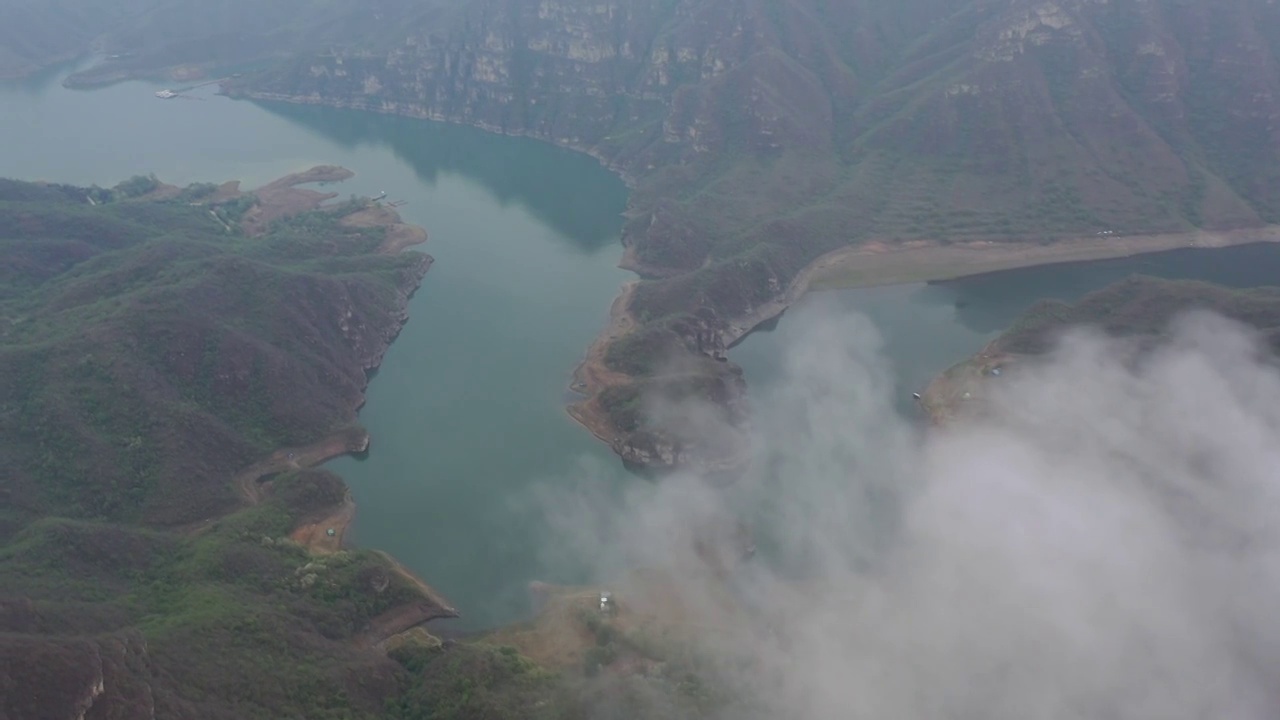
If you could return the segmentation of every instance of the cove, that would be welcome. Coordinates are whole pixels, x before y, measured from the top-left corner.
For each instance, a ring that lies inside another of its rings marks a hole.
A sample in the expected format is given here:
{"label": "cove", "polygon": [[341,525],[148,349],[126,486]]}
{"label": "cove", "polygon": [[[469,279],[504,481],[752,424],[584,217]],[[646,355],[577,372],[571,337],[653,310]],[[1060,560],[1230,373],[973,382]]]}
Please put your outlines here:
{"label": "cove", "polygon": [[537,498],[541,489],[557,487],[588,473],[619,477],[612,454],[568,418],[563,406],[571,372],[606,319],[610,303],[629,274],[616,268],[626,187],[591,158],[531,140],[498,136],[466,127],[342,110],[233,101],[205,88],[169,101],[153,96],[163,86],[135,81],[89,92],[62,89],[63,71],[0,87],[0,176],[108,186],[135,174],[153,173],[170,183],[240,179],[249,188],[315,164],[342,164],[357,175],[333,190],[405,201],[400,215],[430,231],[430,241],[421,248],[437,260],[409,308],[410,319],[373,380],[360,419],[373,435],[367,458],[345,458],[328,466],[348,480],[358,507],[351,544],[387,551],[445,595],[464,615],[454,626],[469,630],[509,622],[528,613],[528,581],[574,582],[586,579],[579,568],[542,551],[553,531]]}
{"label": "cove", "polygon": [[1170,279],[1198,280],[1239,288],[1275,285],[1280,277],[1280,244],[1260,243],[1215,249],[1186,248],[1117,259],[1056,264],[988,273],[941,282],[819,291],[806,296],[767,329],[753,333],[731,352],[731,360],[743,366],[747,382],[755,388],[778,380],[783,370],[785,350],[797,341],[798,318],[834,313],[863,313],[880,331],[884,353],[896,373],[895,395],[900,412],[910,417],[917,413],[910,394],[922,390],[935,376],[972,355],[1010,326],[1015,319],[1042,298],[1070,302],[1131,275],[1141,274]]}

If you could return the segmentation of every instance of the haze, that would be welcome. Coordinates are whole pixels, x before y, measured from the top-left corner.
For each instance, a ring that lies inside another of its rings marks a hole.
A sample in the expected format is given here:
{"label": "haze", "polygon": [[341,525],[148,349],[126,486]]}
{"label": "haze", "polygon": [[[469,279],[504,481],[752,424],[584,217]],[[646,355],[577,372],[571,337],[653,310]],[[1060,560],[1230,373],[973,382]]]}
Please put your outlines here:
{"label": "haze", "polygon": [[[1182,317],[1158,349],[1136,360],[1130,344],[1080,330],[1063,339],[1056,352],[1002,384],[986,420],[922,432],[893,411],[891,371],[879,353],[877,332],[866,320],[829,317],[813,323],[788,358],[785,379],[758,392],[755,438],[764,469],[726,491],[689,476],[631,490],[626,513],[582,523],[583,499],[556,498],[568,536],[590,557],[598,558],[601,541],[613,551],[602,571],[655,610],[683,609],[680,627],[744,700],[737,713],[758,703],[763,716],[803,718],[1274,718],[1280,633],[1273,611],[1280,598],[1280,532],[1275,529],[1280,456],[1273,439],[1280,424],[1280,373],[1249,331],[1206,313]],[[736,570],[731,601],[703,559],[690,552],[689,529],[719,522],[729,510],[766,520],[759,542],[772,550]],[[643,585],[662,576],[677,597],[654,601]],[[621,567],[660,571],[630,582]]]}

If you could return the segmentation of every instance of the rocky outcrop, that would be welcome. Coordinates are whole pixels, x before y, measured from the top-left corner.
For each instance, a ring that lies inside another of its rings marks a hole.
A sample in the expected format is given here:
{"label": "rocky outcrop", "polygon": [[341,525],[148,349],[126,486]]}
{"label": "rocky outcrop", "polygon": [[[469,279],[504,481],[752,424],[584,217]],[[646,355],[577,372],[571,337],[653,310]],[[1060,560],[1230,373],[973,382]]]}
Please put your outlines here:
{"label": "rocky outcrop", "polygon": [[1280,221],[1280,64],[1280,6],[1266,0],[1111,3],[1088,0],[930,0],[823,2],[816,0],[539,0],[476,0],[453,12],[406,19],[392,41],[336,44],[227,86],[236,95],[351,107],[463,123],[498,132],[535,137],[588,152],[628,178],[633,188],[622,264],[646,277],[630,303],[638,324],[678,333],[690,355],[716,355],[795,298],[801,271],[818,256],[859,241],[1058,241],[1108,230],[1119,235],[1249,227]]}

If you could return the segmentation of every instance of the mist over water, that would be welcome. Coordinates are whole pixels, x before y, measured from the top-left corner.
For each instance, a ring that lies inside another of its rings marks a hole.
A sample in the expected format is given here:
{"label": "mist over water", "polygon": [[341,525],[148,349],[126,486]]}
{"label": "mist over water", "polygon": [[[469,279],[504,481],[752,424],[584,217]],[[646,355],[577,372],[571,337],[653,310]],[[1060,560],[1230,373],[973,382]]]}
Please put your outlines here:
{"label": "mist over water", "polygon": [[[980,420],[922,431],[895,410],[892,373],[874,325],[858,316],[810,316],[774,383],[754,389],[758,460],[754,471],[729,490],[715,490],[692,476],[632,485],[622,507],[592,504],[591,482],[570,498],[553,495],[546,504],[564,530],[559,551],[596,559],[600,577],[617,581],[621,602],[647,603],[714,659],[715,674],[743,700],[730,716],[809,718],[1264,718],[1280,712],[1280,625],[1275,609],[1280,598],[1280,371],[1248,330],[1212,315],[1179,318],[1156,349],[1135,355],[1132,343],[1080,330],[1065,337],[1056,351],[991,384],[989,412]],[[690,539],[734,515],[752,518],[763,552],[722,577]],[[628,582],[637,566],[671,582]]]}

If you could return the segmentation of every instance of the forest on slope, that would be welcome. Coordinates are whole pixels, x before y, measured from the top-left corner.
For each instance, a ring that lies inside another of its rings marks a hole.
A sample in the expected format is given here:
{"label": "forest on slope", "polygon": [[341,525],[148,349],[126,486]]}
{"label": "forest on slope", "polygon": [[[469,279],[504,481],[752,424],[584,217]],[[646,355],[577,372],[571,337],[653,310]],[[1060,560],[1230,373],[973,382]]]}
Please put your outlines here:
{"label": "forest on slope", "polygon": [[353,424],[367,376],[403,323],[405,305],[431,262],[424,254],[378,255],[384,228],[355,229],[339,223],[360,202],[284,217],[261,233],[246,233],[239,222],[259,201],[231,186],[195,185],[182,190],[139,177],[110,189],[0,181],[0,601],[0,716],[18,718],[369,716],[407,682],[404,670],[381,654],[353,649],[381,613],[424,599],[385,557],[365,551],[316,557],[287,537],[296,525],[344,503],[346,485],[335,475],[294,465],[247,495],[231,481],[237,472],[278,447],[307,445],[337,432],[349,450],[360,446],[365,434]]}
{"label": "forest on slope", "polygon": [[479,0],[464,4],[451,24],[407,23],[390,49],[360,42],[295,59],[229,85],[231,92],[256,97],[347,106],[469,123],[501,132],[534,136],[590,152],[630,179],[633,190],[624,238],[625,264],[644,278],[626,298],[631,329],[602,353],[609,380],[593,385],[593,402],[622,456],[655,466],[698,456],[714,461],[734,452],[646,420],[637,410],[652,395],[702,395],[739,421],[742,386],[724,352],[755,325],[782,310],[801,271],[824,254],[850,246],[952,246],[982,243],[1031,247],[1126,236],[1228,231],[1264,227],[1280,219],[1280,65],[1280,8],[1260,0],[1129,3],[942,0],[831,3],[820,0],[655,0],[607,3]]}
{"label": "forest on slope", "polygon": [[27,68],[65,56],[72,45],[120,54],[69,78],[76,85],[179,71],[182,77],[251,65],[226,91],[250,97],[337,105],[466,123],[500,132],[527,135],[588,151],[628,178],[632,186],[624,263],[644,279],[627,297],[632,329],[601,352],[609,380],[590,384],[589,412],[623,455],[649,465],[680,456],[725,454],[636,417],[641,398],[657,394],[703,394],[737,420],[742,387],[731,364],[716,362],[748,329],[784,308],[803,269],[823,254],[851,246],[960,245],[975,242],[1033,245],[1159,233],[1234,231],[1273,224],[1280,218],[1280,7],[1265,0],[1167,0],[1131,4],[1077,0],[611,0],[417,2],[385,0],[370,4],[293,0],[264,11],[253,3],[142,0],[117,6],[110,17],[72,0],[53,4],[3,0],[11,17],[0,52],[30,58]]}

